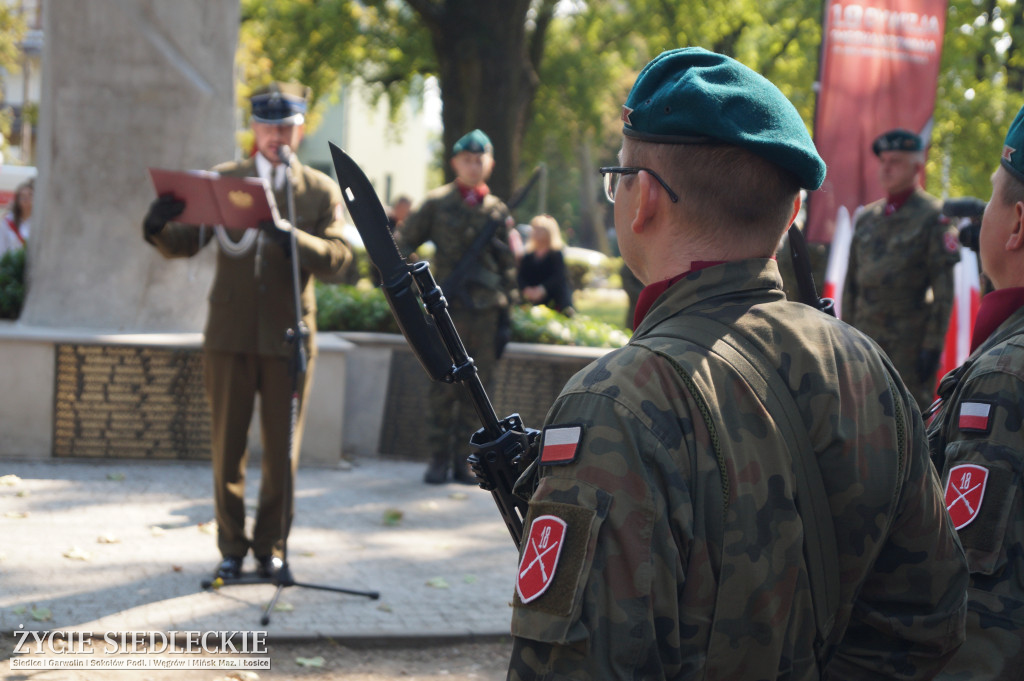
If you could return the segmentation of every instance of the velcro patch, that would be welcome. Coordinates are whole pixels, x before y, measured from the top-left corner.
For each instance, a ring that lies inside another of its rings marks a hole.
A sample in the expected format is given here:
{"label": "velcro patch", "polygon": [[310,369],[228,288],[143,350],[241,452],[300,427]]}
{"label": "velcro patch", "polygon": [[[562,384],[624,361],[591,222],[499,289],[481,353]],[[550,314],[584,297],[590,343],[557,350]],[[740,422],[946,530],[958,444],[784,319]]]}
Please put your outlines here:
{"label": "velcro patch", "polygon": [[543,434],[540,462],[541,465],[566,465],[575,461],[578,453],[579,447],[583,437],[583,425],[556,425],[545,427]]}
{"label": "velcro patch", "polygon": [[517,574],[516,589],[521,601],[525,604],[534,600],[544,593],[553,581],[566,536],[567,522],[553,515],[543,515],[535,518],[532,522]]}
{"label": "velcro patch", "polygon": [[985,402],[971,401],[973,402],[962,402],[958,418],[958,428],[963,432],[981,433],[986,434],[990,431],[992,418],[991,417],[992,405]]}
{"label": "velcro patch", "polygon": [[959,530],[968,525],[977,518],[981,508],[989,475],[988,469],[974,464],[961,464],[950,469],[946,485],[944,498],[946,507],[955,529]]}
{"label": "velcro patch", "polygon": [[945,250],[949,253],[958,253],[960,249],[960,244],[957,235],[947,232],[944,235],[944,242]]}

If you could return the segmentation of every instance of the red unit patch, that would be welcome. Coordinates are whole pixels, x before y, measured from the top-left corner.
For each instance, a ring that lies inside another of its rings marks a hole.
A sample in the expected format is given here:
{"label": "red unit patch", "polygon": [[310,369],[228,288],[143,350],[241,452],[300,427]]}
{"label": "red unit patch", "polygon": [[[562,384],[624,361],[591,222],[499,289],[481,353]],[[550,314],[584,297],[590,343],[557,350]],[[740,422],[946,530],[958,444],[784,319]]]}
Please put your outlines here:
{"label": "red unit patch", "polygon": [[944,234],[944,245],[947,252],[952,253],[957,253],[960,249],[960,245],[958,237],[955,235],[948,232]]}
{"label": "red unit patch", "polygon": [[961,464],[953,467],[950,471],[945,490],[945,504],[955,529],[959,530],[971,523],[977,516],[980,510],[983,499],[989,472],[986,468],[972,464]]}
{"label": "red unit patch", "polygon": [[534,600],[544,593],[553,581],[566,534],[567,522],[551,514],[536,517],[532,522],[521,562],[518,570],[516,584],[517,593],[524,604]]}

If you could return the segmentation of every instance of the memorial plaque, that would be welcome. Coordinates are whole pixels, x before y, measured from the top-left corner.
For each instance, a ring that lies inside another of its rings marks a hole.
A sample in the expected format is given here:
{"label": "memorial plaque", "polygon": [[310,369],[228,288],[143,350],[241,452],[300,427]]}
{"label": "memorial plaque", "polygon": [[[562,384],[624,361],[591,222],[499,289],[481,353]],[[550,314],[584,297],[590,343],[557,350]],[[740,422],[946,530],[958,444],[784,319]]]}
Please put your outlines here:
{"label": "memorial plaque", "polygon": [[53,448],[56,457],[93,457],[191,459],[210,459],[210,418],[203,378],[202,352],[198,349],[128,346],[57,344],[56,349],[56,374]]}

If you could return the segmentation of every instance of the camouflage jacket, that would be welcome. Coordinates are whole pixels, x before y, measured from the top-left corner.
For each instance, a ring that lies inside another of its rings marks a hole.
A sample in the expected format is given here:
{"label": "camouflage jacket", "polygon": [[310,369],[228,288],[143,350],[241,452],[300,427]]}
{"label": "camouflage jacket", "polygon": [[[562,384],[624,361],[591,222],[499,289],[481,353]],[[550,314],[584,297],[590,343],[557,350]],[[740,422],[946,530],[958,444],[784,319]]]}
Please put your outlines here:
{"label": "camouflage jacket", "polygon": [[884,215],[886,200],[877,201],[867,206],[857,219],[850,252],[840,311],[842,319],[865,333],[879,344],[888,355],[920,405],[929,405],[934,395],[935,376],[918,376],[917,360],[922,350],[939,350],[943,348],[953,302],[954,285],[953,268],[959,260],[958,230],[942,218],[940,201],[918,188],[901,208],[888,217]]}
{"label": "camouflage jacket", "polygon": [[501,200],[488,193],[480,205],[472,207],[464,201],[457,185],[451,183],[430,192],[419,207],[410,214],[394,236],[402,253],[408,255],[426,241],[433,241],[436,248],[431,264],[431,270],[438,282],[444,287],[444,282],[491,218],[500,221],[496,234],[469,266],[462,290],[444,290],[448,301],[465,304],[473,310],[507,306],[516,288],[516,264],[508,239],[508,225],[509,211]]}
{"label": "camouflage jacket", "polygon": [[[204,348],[217,351],[287,356],[293,351],[287,340],[287,330],[295,326],[295,300],[291,260],[279,246],[268,242],[260,235],[253,246],[236,258],[218,248],[215,277],[208,297],[209,307],[204,337]],[[299,257],[302,318],[310,332],[306,342],[309,355],[316,355],[316,302],[313,276],[329,282],[341,275],[352,263],[353,255],[342,235],[342,199],[337,183],[319,171],[295,162],[293,166],[296,235]],[[165,257],[185,257],[195,255],[212,239],[213,229],[200,230],[195,226],[170,221],[162,231],[148,239]],[[215,172],[234,177],[257,176],[255,156],[239,162],[230,162],[214,167]],[[287,218],[287,192],[283,188],[275,191],[275,199],[283,218]],[[232,230],[227,233],[237,240],[240,236]]]}
{"label": "camouflage jacket", "polygon": [[[877,346],[854,329],[807,306],[785,300],[775,262],[754,259],[701,269],[674,284],[657,300],[627,346],[597,360],[570,380],[547,416],[539,461],[540,481],[530,501],[514,603],[509,679],[823,679],[815,649],[816,628],[803,544],[804,523],[797,508],[793,458],[775,416],[779,406],[765,402],[721,353],[684,339],[692,325],[720,324],[761,351],[791,394],[821,470],[837,546],[841,596],[835,617],[828,679],[930,679],[962,641],[967,573],[962,550],[943,510],[936,476],[929,462],[920,414]],[[546,590],[536,595],[539,567],[550,577]],[[546,553],[559,537],[558,520],[566,527],[558,554]]]}
{"label": "camouflage jacket", "polygon": [[972,681],[1019,678],[1024,664],[1024,501],[1021,490],[1024,461],[1024,310],[1020,308],[983,343],[960,368],[949,373],[939,385],[943,404],[929,428],[932,456],[946,486],[945,500],[967,556],[971,575],[968,593],[967,640],[939,679]]}

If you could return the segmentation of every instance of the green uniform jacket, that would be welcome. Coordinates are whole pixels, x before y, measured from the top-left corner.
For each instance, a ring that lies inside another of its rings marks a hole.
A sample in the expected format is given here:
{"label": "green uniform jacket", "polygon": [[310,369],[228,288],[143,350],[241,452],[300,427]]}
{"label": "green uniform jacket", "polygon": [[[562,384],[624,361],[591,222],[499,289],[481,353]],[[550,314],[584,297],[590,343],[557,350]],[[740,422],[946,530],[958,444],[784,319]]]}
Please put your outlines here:
{"label": "green uniform jacket", "polygon": [[[959,260],[958,229],[941,217],[941,202],[918,188],[900,209],[888,217],[884,215],[886,200],[877,201],[867,206],[857,219],[851,247],[840,312],[843,320],[854,326],[876,341],[889,356],[919,405],[926,406],[932,402],[936,381],[935,374],[923,378],[918,375],[917,362],[922,350],[942,351],[953,303],[954,285],[953,268]],[[929,288],[932,292],[931,303],[928,299]]]}
{"label": "green uniform jacket", "polygon": [[[556,568],[545,558],[552,583],[540,596],[524,604],[517,584],[512,625],[514,644],[509,679],[637,679],[806,680],[823,678],[815,653],[815,621],[803,548],[804,523],[796,507],[794,463],[776,416],[780,406],[764,399],[720,354],[678,337],[709,318],[759,349],[790,391],[822,473],[836,539],[841,585],[833,636],[841,639],[828,669],[830,679],[930,679],[962,642],[967,574],[964,556],[944,510],[937,478],[929,461],[920,413],[878,347],[858,331],[805,305],[786,301],[775,261],[750,259],[693,272],[661,294],[627,346],[597,360],[570,380],[546,418],[545,439],[552,426],[571,423],[583,428],[576,459],[567,465],[543,465],[526,522],[545,514],[563,519],[568,527]],[[520,576],[535,567],[521,564]]]}
{"label": "green uniform jacket", "polygon": [[[944,402],[929,428],[933,460],[948,486],[951,470],[963,465],[975,465],[988,472],[979,499],[969,496],[961,500],[955,491],[947,488],[946,501],[955,520],[962,521],[971,510],[978,513],[957,531],[968,558],[971,576],[968,592],[967,640],[939,679],[973,681],[1020,678],[1024,664],[1024,501],[1021,489],[1024,461],[1024,310],[1020,308],[1003,323],[960,367],[944,377],[939,390]],[[985,429],[961,420],[964,404],[988,405]],[[966,490],[983,480],[976,469]]]}
{"label": "green uniform jacket", "polygon": [[[215,278],[209,296],[209,309],[203,347],[216,351],[286,356],[291,352],[285,337],[287,330],[294,327],[294,298],[291,261],[280,246],[261,237],[264,242],[237,259],[218,249]],[[294,161],[292,167],[300,273],[302,318],[310,332],[308,348],[311,357],[315,354],[316,304],[312,276],[328,281],[339,276],[352,260],[352,254],[342,236],[341,197],[337,184],[324,174]],[[171,222],[150,241],[166,257],[187,257],[195,254],[212,239],[212,229],[200,231],[197,227]],[[232,177],[258,176],[254,156],[243,161],[221,164],[213,170]],[[282,218],[288,219],[287,194],[283,188],[274,194]],[[241,235],[232,230],[228,234],[236,241]],[[257,253],[260,260],[257,274]]]}
{"label": "green uniform jacket", "polygon": [[507,220],[510,212],[501,200],[489,193],[478,206],[470,206],[463,199],[456,183],[450,183],[430,192],[419,207],[409,215],[394,237],[403,254],[409,254],[425,242],[432,240],[437,248],[430,267],[438,283],[442,284],[491,218],[500,221],[495,235],[470,266],[465,281],[464,291],[444,291],[450,303],[457,301],[467,305],[471,309],[482,309],[507,306],[516,288],[516,266],[514,256],[509,246]]}

